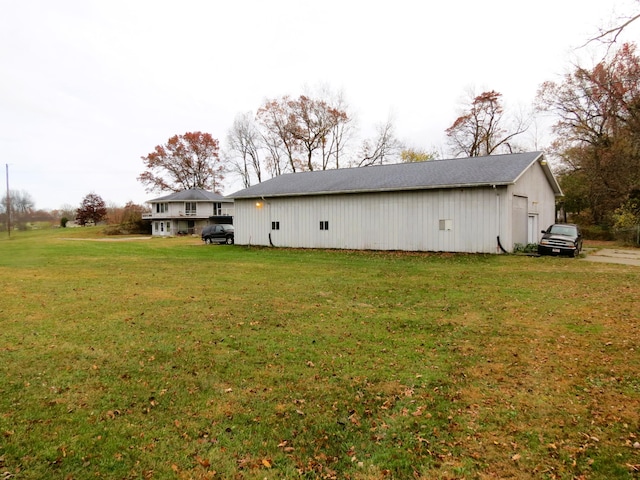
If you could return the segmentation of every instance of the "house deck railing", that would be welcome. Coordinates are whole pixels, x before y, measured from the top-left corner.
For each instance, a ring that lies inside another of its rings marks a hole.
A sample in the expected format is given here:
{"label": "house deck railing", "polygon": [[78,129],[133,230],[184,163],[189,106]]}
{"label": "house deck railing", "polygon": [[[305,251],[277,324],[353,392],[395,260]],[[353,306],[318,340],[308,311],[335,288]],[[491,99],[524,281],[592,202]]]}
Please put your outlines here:
{"label": "house deck railing", "polygon": [[[142,220],[151,220],[154,218],[165,218],[188,217],[195,217],[199,216],[197,212],[191,211],[179,211],[177,215],[175,214],[170,214],[166,212],[156,214],[153,212],[148,212],[142,213]],[[212,216],[233,216],[234,212],[233,209],[220,209],[222,210],[215,211],[211,214],[205,216],[207,217]]]}

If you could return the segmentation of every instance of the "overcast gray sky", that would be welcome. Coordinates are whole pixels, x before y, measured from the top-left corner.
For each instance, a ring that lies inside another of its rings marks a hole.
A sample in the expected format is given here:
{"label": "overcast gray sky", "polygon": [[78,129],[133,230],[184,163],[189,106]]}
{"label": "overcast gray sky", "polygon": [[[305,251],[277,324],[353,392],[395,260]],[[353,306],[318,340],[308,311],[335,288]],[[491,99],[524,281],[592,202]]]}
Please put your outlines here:
{"label": "overcast gray sky", "polygon": [[[66,205],[78,206],[87,193],[97,193],[108,203],[144,202],[159,195],[147,193],[136,178],[143,170],[142,158],[173,135],[193,131],[209,132],[223,143],[237,113],[257,110],[266,98],[301,94],[304,88],[324,84],[343,92],[363,131],[394,116],[397,136],[415,148],[445,148],[444,131],[456,117],[460,99],[468,88],[498,90],[509,108],[529,107],[542,81],[559,79],[579,56],[581,63],[589,64],[603,52],[592,47],[575,50],[602,27],[638,8],[636,0],[540,0],[531,3],[508,0],[451,0],[447,2],[326,0],[318,3],[301,0],[238,0],[225,2],[210,0],[0,0],[0,165],[9,164],[10,189],[28,191],[38,208],[53,209]],[[230,177],[224,193],[229,194],[241,187]],[[638,39],[637,24],[624,35],[627,40]]]}

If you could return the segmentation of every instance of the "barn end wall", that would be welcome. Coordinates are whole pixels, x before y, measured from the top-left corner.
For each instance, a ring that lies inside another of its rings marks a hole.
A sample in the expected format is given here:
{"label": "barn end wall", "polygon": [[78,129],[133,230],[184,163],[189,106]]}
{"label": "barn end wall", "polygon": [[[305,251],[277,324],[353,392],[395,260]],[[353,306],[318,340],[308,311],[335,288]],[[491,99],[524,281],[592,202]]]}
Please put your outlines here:
{"label": "barn end wall", "polygon": [[507,238],[509,245],[520,243],[537,243],[542,234],[539,232],[555,222],[555,212],[556,196],[540,164],[536,162],[521,175],[514,184],[508,187],[508,198],[513,202],[514,197],[526,198],[526,233],[524,238],[517,238],[517,225],[518,219],[512,217],[513,228],[511,230],[511,237]]}

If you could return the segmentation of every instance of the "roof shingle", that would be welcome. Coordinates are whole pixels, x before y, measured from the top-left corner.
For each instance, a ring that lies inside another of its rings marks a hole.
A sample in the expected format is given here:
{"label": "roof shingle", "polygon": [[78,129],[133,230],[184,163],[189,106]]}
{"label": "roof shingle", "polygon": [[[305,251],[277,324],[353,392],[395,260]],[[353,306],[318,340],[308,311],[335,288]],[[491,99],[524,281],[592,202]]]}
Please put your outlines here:
{"label": "roof shingle", "polygon": [[180,201],[198,201],[221,202],[229,202],[230,200],[216,193],[207,191],[202,189],[188,189],[150,200],[149,203]]}
{"label": "roof shingle", "polygon": [[389,165],[304,172],[281,175],[230,195],[229,198],[254,198],[276,196],[288,196],[385,191],[411,190],[512,184],[534,162],[543,157],[541,152],[524,153],[466,158],[451,159]]}

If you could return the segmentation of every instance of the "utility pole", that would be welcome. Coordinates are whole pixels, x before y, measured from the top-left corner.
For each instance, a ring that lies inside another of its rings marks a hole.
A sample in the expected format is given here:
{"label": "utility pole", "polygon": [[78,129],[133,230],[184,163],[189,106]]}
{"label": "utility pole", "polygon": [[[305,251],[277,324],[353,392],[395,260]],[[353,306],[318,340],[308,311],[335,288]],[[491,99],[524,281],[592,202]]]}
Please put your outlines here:
{"label": "utility pole", "polygon": [[10,239],[11,221],[11,206],[9,188],[9,167],[7,162],[6,167],[6,181],[7,197],[6,202],[7,212],[7,228],[8,236]]}

